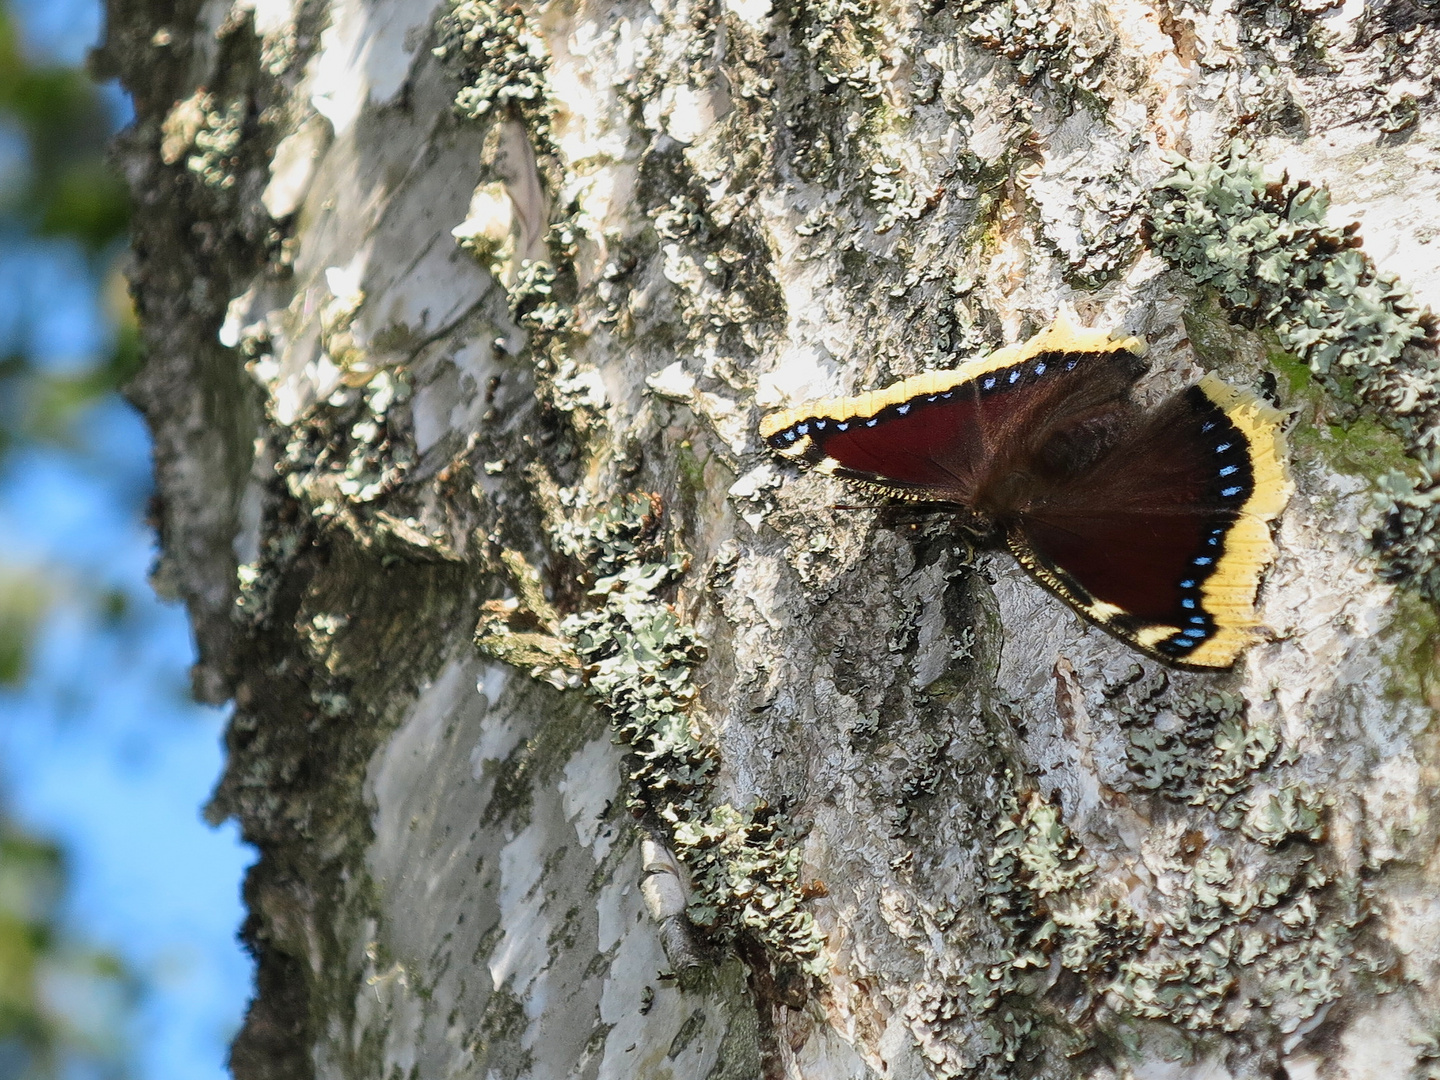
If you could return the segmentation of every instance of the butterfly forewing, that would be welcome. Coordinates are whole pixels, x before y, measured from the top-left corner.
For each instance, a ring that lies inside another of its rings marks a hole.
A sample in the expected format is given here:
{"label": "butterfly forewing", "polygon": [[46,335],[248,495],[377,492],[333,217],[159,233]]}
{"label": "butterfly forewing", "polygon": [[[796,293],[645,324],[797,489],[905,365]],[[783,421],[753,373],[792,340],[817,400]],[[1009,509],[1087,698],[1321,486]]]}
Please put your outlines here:
{"label": "butterfly forewing", "polygon": [[882,391],[822,402],[768,418],[761,432],[772,449],[831,474],[876,484],[902,496],[955,502],[975,507],[1010,462],[1033,457],[1052,429],[1119,405],[1142,368],[1137,354],[1121,349],[1081,352],[1050,350],[1009,357],[1010,363],[994,366],[995,356],[950,372],[933,372],[907,379]]}

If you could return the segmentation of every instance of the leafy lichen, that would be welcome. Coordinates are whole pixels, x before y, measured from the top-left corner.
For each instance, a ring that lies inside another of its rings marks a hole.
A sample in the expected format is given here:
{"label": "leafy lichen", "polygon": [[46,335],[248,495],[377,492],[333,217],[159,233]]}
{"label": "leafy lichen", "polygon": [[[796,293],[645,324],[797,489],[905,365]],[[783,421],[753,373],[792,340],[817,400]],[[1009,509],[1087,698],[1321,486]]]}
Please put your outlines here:
{"label": "leafy lichen", "polygon": [[1247,787],[1252,773],[1268,763],[1278,748],[1278,733],[1268,724],[1250,720],[1242,697],[1223,690],[1202,690],[1178,697],[1164,692],[1168,681],[1162,676],[1138,681],[1126,700],[1116,705],[1120,722],[1127,734],[1127,756],[1135,790],[1160,794],[1175,800],[1219,811]]}
{"label": "leafy lichen", "polygon": [[1333,868],[1323,846],[1326,800],[1277,765],[1278,735],[1248,717],[1242,701],[1221,691],[1170,698],[1166,673],[1146,675],[1138,668],[1106,696],[1130,736],[1135,799],[1164,798],[1203,808],[1211,815],[1156,830],[1146,849],[1145,864],[1168,879],[1163,888],[1148,890],[1144,918],[1118,880],[1098,870],[1080,835],[1065,823],[1059,804],[1024,786],[1012,793],[998,815],[987,875],[988,910],[1003,935],[996,959],[970,976],[970,996],[981,1023],[983,1053],[972,1067],[945,1075],[1012,1075],[1011,1063],[1135,1041],[1135,1025],[1162,1022],[1177,1032],[1252,1030],[1263,1044],[1294,1031],[1340,994],[1356,973],[1371,972],[1355,938],[1366,911],[1356,884]]}
{"label": "leafy lichen", "polygon": [[1285,177],[1270,183],[1242,145],[1234,144],[1213,164],[1172,157],[1175,171],[1156,186],[1150,238],[1158,254],[1216,292],[1221,304],[1244,322],[1273,328],[1283,346],[1302,358],[1321,381],[1342,394],[1341,377],[1353,380],[1363,395],[1387,406],[1397,416],[1421,420],[1440,398],[1440,362],[1415,365],[1407,347],[1429,342],[1434,325],[1393,276],[1379,272],[1360,248],[1355,225],[1338,228],[1325,223],[1329,199],[1324,189]]}
{"label": "leafy lichen", "polygon": [[[509,194],[503,184],[491,183],[476,192],[482,204],[472,206],[472,218],[453,231],[458,245],[505,283],[512,316],[528,333],[528,349],[540,381],[537,392],[544,403],[569,415],[577,433],[592,431],[605,397],[596,371],[572,355],[568,340],[574,324],[576,216],[573,204],[550,220],[544,234],[546,257],[515,259]],[[552,198],[564,185],[552,132],[554,106],[548,80],[550,59],[543,39],[520,8],[476,0],[457,0],[434,24],[438,43],[433,52],[448,72],[462,83],[452,103],[457,116],[482,124],[509,117],[522,122],[535,155],[536,180]]]}
{"label": "leafy lichen", "polygon": [[970,975],[969,991],[981,1017],[986,1051],[979,1067],[987,1074],[1017,1060],[1030,1037],[1057,1026],[1072,1043],[1078,1034],[1068,1022],[1053,1023],[1036,1005],[1053,981],[1052,973],[1056,964],[1102,988],[1114,980],[1119,963],[1142,952],[1152,935],[1125,898],[1107,885],[1097,882],[1095,864],[1086,858],[1083,846],[1063,821],[1058,805],[1033,792],[1012,794],[997,819],[996,842],[988,861],[988,910],[1005,935],[998,961]]}
{"label": "leafy lichen", "polygon": [[1418,481],[1400,470],[1392,471],[1380,477],[1377,497],[1384,511],[1384,519],[1374,535],[1374,542],[1384,556],[1380,574],[1387,580],[1409,583],[1432,602],[1440,602],[1440,553],[1437,549],[1436,538],[1440,533],[1440,455],[1426,455]]}
{"label": "leafy lichen", "polygon": [[226,192],[235,186],[240,162],[240,153],[249,113],[249,103],[245,97],[236,97],[224,102],[215,94],[201,90],[173,107],[162,125],[161,157],[169,165],[184,159],[186,169],[197,177],[206,187]]}
{"label": "leafy lichen", "polygon": [[482,120],[511,111],[522,117],[535,135],[548,141],[554,109],[548,86],[549,55],[542,37],[533,30],[521,8],[476,0],[459,0],[436,24],[438,43],[433,52],[451,74],[464,84],[453,102],[456,113],[470,120]]}
{"label": "leafy lichen", "polygon": [[817,71],[831,87],[843,85],[857,92],[862,99],[878,103],[884,92],[882,74],[885,63],[882,51],[885,22],[875,4],[856,0],[819,0],[806,6],[805,12],[809,17],[802,33],[803,48],[814,58]]}
{"label": "leafy lichen", "polygon": [[304,502],[316,517],[335,517],[345,504],[371,503],[396,487],[413,462],[414,451],[408,439],[397,437],[392,430],[391,406],[409,399],[409,384],[403,372],[387,370],[377,371],[362,387],[340,387],[326,400],[291,426],[291,434],[277,467],[292,495]]}
{"label": "leafy lichen", "polygon": [[1419,483],[1411,470],[1390,471],[1379,479],[1386,520],[1373,537],[1385,577],[1414,585],[1430,600],[1440,602],[1440,553],[1435,543],[1440,495],[1440,365],[1434,316],[1414,303],[1395,277],[1379,271],[1361,249],[1355,225],[1339,228],[1325,223],[1329,197],[1323,189],[1284,177],[1271,183],[1239,143],[1210,165],[1174,157],[1175,171],[1155,188],[1151,235],[1156,252],[1212,290],[1238,321],[1272,328],[1282,347],[1300,357],[1324,387],[1343,401],[1358,397],[1399,433],[1407,450],[1419,463]]}
{"label": "leafy lichen", "polygon": [[1011,60],[1022,86],[1037,81],[1061,87],[1076,87],[1092,91],[1098,88],[1102,73],[1102,64],[1114,41],[1113,32],[1108,30],[1089,36],[1079,33],[1053,0],[1003,0],[997,3],[969,3],[962,6],[963,11],[980,10],[980,14],[963,29],[972,41]]}
{"label": "leafy lichen", "polygon": [[222,110],[212,95],[207,95],[204,102],[204,122],[195,135],[193,146],[194,152],[186,160],[186,168],[197,176],[208,186],[227,190],[235,184],[235,170],[238,164],[238,153],[248,112],[248,103],[242,99],[231,100]]}

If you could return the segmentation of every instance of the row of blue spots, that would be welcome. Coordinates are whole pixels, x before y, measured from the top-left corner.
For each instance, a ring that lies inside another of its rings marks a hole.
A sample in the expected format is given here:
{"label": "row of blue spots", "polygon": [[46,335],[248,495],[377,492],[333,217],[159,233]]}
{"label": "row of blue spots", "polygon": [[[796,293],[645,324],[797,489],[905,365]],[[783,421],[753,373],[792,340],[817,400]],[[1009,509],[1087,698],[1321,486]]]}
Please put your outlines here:
{"label": "row of blue spots", "polygon": [[[832,422],[838,432],[844,432],[859,422],[859,418],[835,421],[828,418],[818,418],[805,421],[772,437],[787,446],[793,445],[799,438],[809,435],[812,427],[817,432],[824,432]],[[957,391],[957,387],[947,391],[926,395],[923,400],[928,403],[952,399]],[[980,382],[983,390],[992,390],[999,384],[999,375],[990,373]],[[1015,385],[1025,373],[1018,365],[1011,369],[1006,377],[1007,384]],[[1044,359],[1036,361],[1029,374],[1042,377],[1048,369],[1048,363]],[[907,415],[916,402],[911,400],[892,407],[894,412],[901,416]],[[1073,356],[1066,360],[1064,367],[1067,372],[1076,367],[1080,358]],[[874,416],[863,421],[864,427],[873,428],[880,422],[880,416]]]}
{"label": "row of blue spots", "polygon": [[[844,432],[861,423],[859,418],[836,420],[822,417],[800,423],[777,434],[774,438],[780,440],[786,445],[792,445],[801,437],[809,435],[812,427],[818,433],[823,432],[833,423],[836,431]],[[927,403],[953,399],[956,391],[952,388],[948,391],[927,395],[922,399]],[[893,407],[893,411],[900,416],[908,415],[915,403],[912,399]],[[873,416],[863,421],[863,427],[874,428],[880,421],[880,416]]]}
{"label": "row of blue spots", "polygon": [[[1242,486],[1234,485],[1221,490],[1221,497],[1230,498],[1244,490]],[[1214,448],[1217,454],[1225,453],[1232,448],[1233,443],[1227,441],[1219,444]],[[1226,476],[1236,471],[1236,466],[1226,466],[1220,470],[1220,476]]]}
{"label": "row of blue spots", "polygon": [[[1202,552],[1191,559],[1191,564],[1200,570],[1200,574],[1182,580],[1177,584],[1182,591],[1180,603],[1186,625],[1157,646],[1162,651],[1178,657],[1187,653],[1214,634],[1213,618],[1204,612],[1199,590],[1201,580],[1212,571],[1217,561],[1224,537],[1229,526],[1222,524],[1210,528],[1203,538]],[[1245,483],[1232,483],[1219,491],[1221,498],[1233,498],[1246,490]],[[1242,470],[1239,464],[1223,464],[1217,471],[1220,479],[1234,477]],[[1213,446],[1216,455],[1223,455],[1237,448],[1233,436]],[[1204,421],[1200,426],[1200,433],[1208,434],[1221,425],[1219,418]]]}
{"label": "row of blue spots", "polygon": [[[1009,371],[1005,381],[1009,385],[1015,385],[1025,373],[1018,365]],[[999,382],[998,374],[990,374],[981,381],[982,390],[993,390]],[[1034,376],[1043,376],[1048,369],[1048,364],[1043,360],[1038,360],[1029,373]],[[1074,369],[1078,362],[1078,357],[1073,357],[1065,363],[1065,370],[1069,371]]]}
{"label": "row of blue spots", "polygon": [[[1222,489],[1220,493],[1223,498],[1231,498],[1241,493],[1244,489],[1243,485],[1235,484]],[[1219,471],[1220,477],[1227,477],[1238,471],[1238,466],[1232,464],[1222,467]],[[1231,449],[1233,445],[1229,440],[1216,446],[1215,453],[1223,453]]]}
{"label": "row of blue spots", "polygon": [[[1198,606],[1198,599],[1194,595],[1181,597],[1181,607],[1190,612],[1187,621],[1192,625],[1170,640],[1185,645],[1192,645],[1210,634],[1208,627],[1209,617],[1202,612],[1195,613]],[[1181,588],[1188,591],[1197,591],[1198,579],[1188,578],[1179,583]],[[1211,544],[1217,544],[1219,536],[1223,534],[1225,528],[1221,527],[1212,531],[1207,541]],[[1193,639],[1189,641],[1179,640],[1184,638]]]}
{"label": "row of blue spots", "polygon": [[[1241,483],[1233,483],[1220,490],[1220,497],[1228,499],[1233,498],[1245,491],[1245,485]],[[1233,438],[1228,438],[1214,446],[1214,453],[1223,455],[1236,446]],[[1218,471],[1219,477],[1224,478],[1231,477],[1239,471],[1239,466],[1235,464],[1225,464]],[[1218,420],[1212,419],[1204,422],[1200,428],[1201,434],[1211,432],[1218,424]],[[1200,563],[1197,558],[1196,565],[1208,565],[1208,563]],[[1212,538],[1209,543],[1213,545],[1217,542]]]}

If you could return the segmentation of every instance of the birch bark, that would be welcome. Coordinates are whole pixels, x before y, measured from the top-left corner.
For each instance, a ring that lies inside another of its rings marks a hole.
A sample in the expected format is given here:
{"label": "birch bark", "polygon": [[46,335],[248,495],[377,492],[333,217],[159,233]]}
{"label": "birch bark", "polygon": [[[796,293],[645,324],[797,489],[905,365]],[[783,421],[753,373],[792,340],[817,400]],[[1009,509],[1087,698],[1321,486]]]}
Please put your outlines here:
{"label": "birch bark", "polygon": [[[137,119],[116,150],[137,202],[132,281],[149,357],[131,392],[156,434],[158,589],[189,604],[199,647],[198,696],[233,703],[228,766],[209,813],[236,817],[261,854],[245,885],[258,990],[231,1060],[237,1077],[762,1077],[1345,1078],[1440,1076],[1440,922],[1436,792],[1435,350],[1425,305],[1440,306],[1440,117],[1434,109],[1440,15],[1421,0],[1367,4],[1042,0],[570,3],[403,0],[111,0],[108,40],[94,62],[134,94]],[[1294,410],[1292,499],[1261,599],[1273,635],[1227,675],[1168,671],[1086,625],[999,553],[970,550],[943,521],[898,523],[828,478],[792,473],[756,443],[762,411],[959,362],[1047,323],[1059,307],[1151,340],[1154,396],[1214,369]]]}

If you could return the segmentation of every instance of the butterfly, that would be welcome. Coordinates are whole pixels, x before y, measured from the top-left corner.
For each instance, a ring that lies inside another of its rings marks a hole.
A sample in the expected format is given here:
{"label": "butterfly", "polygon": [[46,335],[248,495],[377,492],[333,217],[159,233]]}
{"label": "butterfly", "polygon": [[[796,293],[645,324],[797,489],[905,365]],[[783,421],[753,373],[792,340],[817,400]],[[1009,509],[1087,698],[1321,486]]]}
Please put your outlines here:
{"label": "butterfly", "polygon": [[1269,523],[1281,514],[1292,492],[1281,414],[1253,394],[1210,375],[1148,410],[1132,397],[1133,386],[1146,370],[1144,341],[1079,327],[1064,315],[1032,338],[950,370],[925,372],[875,391],[772,413],[761,421],[760,436],[772,450],[817,471],[870,484],[895,497],[958,504],[976,526],[998,537],[1031,576],[1091,621],[1141,652],[1175,666],[1204,669],[1228,668],[1262,634],[1254,607],[1261,576],[1275,554]]}

